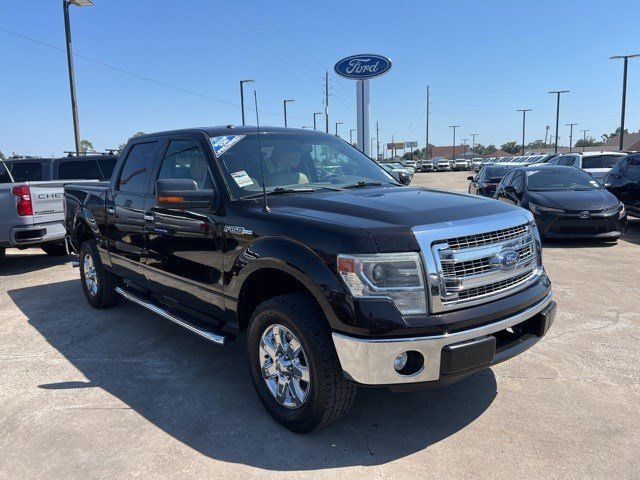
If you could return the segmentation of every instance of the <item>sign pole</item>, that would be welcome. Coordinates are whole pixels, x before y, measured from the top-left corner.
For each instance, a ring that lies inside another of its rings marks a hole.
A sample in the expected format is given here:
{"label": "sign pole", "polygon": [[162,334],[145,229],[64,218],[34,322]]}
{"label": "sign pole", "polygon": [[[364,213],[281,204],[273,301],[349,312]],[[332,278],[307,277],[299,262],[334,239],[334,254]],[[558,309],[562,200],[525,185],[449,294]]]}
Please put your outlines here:
{"label": "sign pole", "polygon": [[369,80],[356,80],[357,114],[357,148],[363,153],[368,156],[370,147],[369,116],[370,90],[370,85]]}

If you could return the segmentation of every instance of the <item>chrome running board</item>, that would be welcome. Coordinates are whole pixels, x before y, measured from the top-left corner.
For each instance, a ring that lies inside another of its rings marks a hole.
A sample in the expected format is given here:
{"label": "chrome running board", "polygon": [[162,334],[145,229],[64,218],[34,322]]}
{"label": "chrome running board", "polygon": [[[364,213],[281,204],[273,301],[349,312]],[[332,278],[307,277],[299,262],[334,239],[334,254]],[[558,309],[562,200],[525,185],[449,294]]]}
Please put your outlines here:
{"label": "chrome running board", "polygon": [[223,346],[227,345],[230,340],[229,336],[222,333],[218,333],[204,327],[198,325],[186,319],[180,318],[176,315],[157,305],[139,297],[128,291],[120,287],[116,287],[116,292],[125,298],[145,308],[154,313],[159,315],[184,328],[216,344]]}

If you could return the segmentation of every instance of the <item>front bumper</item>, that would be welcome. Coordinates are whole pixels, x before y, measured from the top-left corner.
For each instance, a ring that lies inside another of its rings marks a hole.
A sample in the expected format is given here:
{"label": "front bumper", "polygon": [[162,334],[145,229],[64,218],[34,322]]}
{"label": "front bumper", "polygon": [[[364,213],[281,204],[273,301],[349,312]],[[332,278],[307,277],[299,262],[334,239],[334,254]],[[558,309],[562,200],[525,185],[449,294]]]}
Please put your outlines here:
{"label": "front bumper", "polygon": [[[547,332],[555,317],[556,305],[550,292],[542,300],[523,310],[493,323],[470,329],[439,335],[408,338],[359,338],[333,332],[333,340],[342,368],[346,377],[353,382],[364,385],[390,385],[426,383],[450,383],[478,370],[500,362],[519,354],[534,344]],[[394,360],[401,352],[416,351],[423,357],[423,365],[418,371],[409,375],[400,374],[393,367]]]}
{"label": "front bumper", "polygon": [[567,213],[543,212],[542,214],[534,215],[535,220],[541,236],[548,238],[588,238],[613,239],[621,237],[625,232],[627,228],[627,220],[626,215],[620,217],[618,212],[608,213],[593,213],[587,218],[580,218],[578,214],[573,212]]}

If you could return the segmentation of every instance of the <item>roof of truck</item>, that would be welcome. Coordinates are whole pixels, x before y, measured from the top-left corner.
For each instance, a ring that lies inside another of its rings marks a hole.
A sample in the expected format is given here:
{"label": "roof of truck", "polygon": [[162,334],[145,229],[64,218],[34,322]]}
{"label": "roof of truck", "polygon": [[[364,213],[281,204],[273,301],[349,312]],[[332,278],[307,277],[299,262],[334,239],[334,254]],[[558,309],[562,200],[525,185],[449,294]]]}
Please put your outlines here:
{"label": "roof of truck", "polygon": [[[209,136],[214,136],[233,135],[255,133],[258,131],[258,127],[249,125],[245,126],[227,125],[222,126],[198,127],[184,129],[156,132],[133,137],[129,140],[151,138],[159,136],[170,135],[186,133],[202,132]],[[260,126],[259,132],[298,133],[312,133],[325,135],[324,132],[307,129],[290,128],[267,126]]]}

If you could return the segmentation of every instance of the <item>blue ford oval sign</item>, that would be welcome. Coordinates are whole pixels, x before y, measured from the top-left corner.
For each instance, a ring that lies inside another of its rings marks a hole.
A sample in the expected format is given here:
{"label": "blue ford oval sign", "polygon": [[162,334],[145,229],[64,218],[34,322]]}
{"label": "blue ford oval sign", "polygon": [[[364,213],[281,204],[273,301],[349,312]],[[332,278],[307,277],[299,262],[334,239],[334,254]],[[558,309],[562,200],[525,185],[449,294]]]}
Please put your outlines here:
{"label": "blue ford oval sign", "polygon": [[360,54],[347,57],[337,62],[334,67],[335,72],[339,75],[346,78],[357,80],[364,80],[376,77],[384,74],[390,70],[392,66],[391,60],[383,56],[375,54]]}

